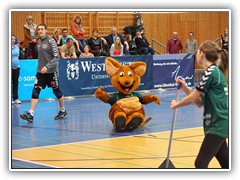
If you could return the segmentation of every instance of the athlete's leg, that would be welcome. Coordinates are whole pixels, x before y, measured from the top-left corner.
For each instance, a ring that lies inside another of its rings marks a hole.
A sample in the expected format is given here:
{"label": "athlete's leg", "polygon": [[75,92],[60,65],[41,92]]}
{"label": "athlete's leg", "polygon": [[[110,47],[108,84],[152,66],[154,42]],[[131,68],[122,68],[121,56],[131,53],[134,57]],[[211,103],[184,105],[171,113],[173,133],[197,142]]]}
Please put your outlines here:
{"label": "athlete's leg", "polygon": [[198,168],[208,168],[209,163],[212,159],[218,152],[223,143],[224,143],[225,139],[215,135],[209,134],[207,134],[204,139],[198,155],[195,161],[195,167]]}
{"label": "athlete's leg", "polygon": [[228,147],[226,141],[223,142],[225,143],[223,143],[215,157],[216,157],[220,164],[222,168],[224,168],[228,169],[229,167],[229,152]]}
{"label": "athlete's leg", "polygon": [[65,109],[64,101],[64,97],[59,87],[58,78],[57,72],[55,72],[54,74],[53,72],[53,77],[51,77],[50,85],[52,88],[54,94],[58,100],[59,106],[60,106],[60,110],[57,116],[55,116],[55,120],[61,119],[65,117],[67,114],[66,110]]}

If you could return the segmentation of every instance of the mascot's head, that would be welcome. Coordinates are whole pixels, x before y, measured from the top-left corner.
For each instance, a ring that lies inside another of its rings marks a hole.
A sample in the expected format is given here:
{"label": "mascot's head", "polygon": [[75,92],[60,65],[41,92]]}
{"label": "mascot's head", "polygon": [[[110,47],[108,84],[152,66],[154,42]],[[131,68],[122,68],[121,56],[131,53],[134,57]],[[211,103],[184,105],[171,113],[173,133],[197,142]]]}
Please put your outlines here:
{"label": "mascot's head", "polygon": [[135,62],[128,66],[124,66],[114,59],[109,57],[107,57],[105,61],[105,68],[107,73],[111,78],[111,82],[114,88],[115,88],[120,92],[124,94],[130,94],[139,87],[141,80],[140,76],[144,75],[144,74],[146,70],[146,64],[143,62]]}

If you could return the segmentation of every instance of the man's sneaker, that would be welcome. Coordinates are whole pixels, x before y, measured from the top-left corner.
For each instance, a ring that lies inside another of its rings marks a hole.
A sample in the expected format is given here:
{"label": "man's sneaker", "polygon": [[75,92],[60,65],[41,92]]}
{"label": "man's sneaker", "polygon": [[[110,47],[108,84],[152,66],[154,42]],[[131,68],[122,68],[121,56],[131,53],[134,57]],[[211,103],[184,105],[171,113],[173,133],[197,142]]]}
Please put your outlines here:
{"label": "man's sneaker", "polygon": [[33,120],[33,116],[28,112],[24,113],[26,114],[20,114],[20,116],[21,118],[30,122],[34,121]]}
{"label": "man's sneaker", "polygon": [[20,104],[23,103],[19,100],[17,98],[14,102],[14,104]]}
{"label": "man's sneaker", "polygon": [[68,114],[66,113],[68,112],[64,111],[65,112],[59,111],[58,115],[55,117],[55,120],[58,120],[63,118]]}

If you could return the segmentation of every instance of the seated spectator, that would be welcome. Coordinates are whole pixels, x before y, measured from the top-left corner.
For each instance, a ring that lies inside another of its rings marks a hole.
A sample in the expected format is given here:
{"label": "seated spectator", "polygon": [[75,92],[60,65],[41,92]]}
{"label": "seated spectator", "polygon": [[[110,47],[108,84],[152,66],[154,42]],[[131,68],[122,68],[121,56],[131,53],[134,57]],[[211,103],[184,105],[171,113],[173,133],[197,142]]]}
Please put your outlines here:
{"label": "seated spectator", "polygon": [[80,50],[78,41],[75,39],[70,35],[68,35],[68,29],[64,28],[63,30],[62,28],[62,35],[60,41],[60,46],[63,46],[61,45],[66,44],[66,40],[69,38],[71,38],[73,41],[75,45],[74,48],[75,46],[75,51],[77,56],[79,57],[80,53],[81,55],[81,50]]}
{"label": "seated spectator", "polygon": [[95,28],[92,32],[92,36],[90,37],[88,41],[88,45],[89,45],[91,49],[90,51],[93,55],[94,54],[95,57],[102,56],[107,56],[107,51],[106,53],[103,49],[102,40],[102,38],[98,37],[98,30],[96,29]]}
{"label": "seated spectator", "polygon": [[81,51],[83,51],[83,47],[87,44],[85,39],[84,36],[86,33],[86,32],[82,24],[82,17],[80,15],[76,15],[73,19],[73,22],[71,26],[71,30],[75,39],[77,40],[81,49]]}
{"label": "seated spectator", "polygon": [[94,57],[94,55],[88,51],[90,51],[90,46],[89,45],[85,45],[83,48],[84,52],[80,55],[80,58],[85,58]]}
{"label": "seated spectator", "polygon": [[60,48],[60,56],[62,59],[73,58],[77,58],[75,51],[75,49],[73,45],[73,40],[70,38],[68,38],[66,44],[63,44]]}
{"label": "seated spectator", "polygon": [[133,42],[132,35],[131,34],[127,34],[126,37],[126,41],[128,42],[129,48],[129,54],[132,55],[137,55],[137,48],[134,41]]}
{"label": "seated spectator", "polygon": [[103,42],[106,46],[107,44],[109,49],[113,43],[114,43],[117,36],[120,37],[121,43],[123,46],[124,44],[124,49],[123,51],[125,55],[128,55],[129,54],[128,50],[129,52],[129,46],[127,42],[123,36],[119,33],[117,33],[117,28],[113,26],[111,29],[111,34],[107,35],[109,36],[104,36],[103,38]]}
{"label": "seated spectator", "polygon": [[17,45],[18,46],[20,50],[20,54],[19,59],[25,59],[25,48],[23,48],[24,40],[20,41]]}
{"label": "seated spectator", "polygon": [[147,55],[149,54],[154,55],[154,50],[150,45],[148,41],[145,36],[141,35],[141,34],[140,30],[136,30],[135,45],[136,43],[138,53],[141,55]]}
{"label": "seated spectator", "polygon": [[54,29],[52,38],[55,40],[58,46],[59,48],[60,46],[60,42],[62,35],[61,34],[61,30],[57,28],[55,29]]}
{"label": "seated spectator", "polygon": [[123,56],[123,45],[122,45],[120,37],[117,36],[115,39],[115,42],[111,45],[110,52],[110,56]]}

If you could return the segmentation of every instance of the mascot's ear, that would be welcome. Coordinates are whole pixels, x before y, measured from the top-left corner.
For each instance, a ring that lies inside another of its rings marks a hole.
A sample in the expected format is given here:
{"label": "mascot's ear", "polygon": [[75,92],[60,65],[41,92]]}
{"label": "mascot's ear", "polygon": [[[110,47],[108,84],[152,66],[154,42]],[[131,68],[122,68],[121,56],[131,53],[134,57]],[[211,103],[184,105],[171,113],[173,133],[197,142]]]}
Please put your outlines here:
{"label": "mascot's ear", "polygon": [[105,67],[107,74],[111,77],[115,75],[119,70],[122,66],[119,62],[114,59],[110,57],[107,57],[105,60]]}
{"label": "mascot's ear", "polygon": [[134,72],[135,73],[140,76],[144,75],[144,74],[146,70],[146,64],[143,62],[135,62],[133,63],[129,66]]}

